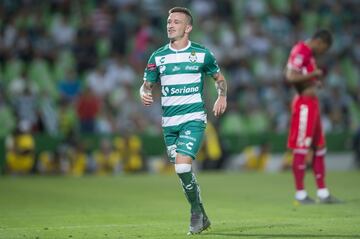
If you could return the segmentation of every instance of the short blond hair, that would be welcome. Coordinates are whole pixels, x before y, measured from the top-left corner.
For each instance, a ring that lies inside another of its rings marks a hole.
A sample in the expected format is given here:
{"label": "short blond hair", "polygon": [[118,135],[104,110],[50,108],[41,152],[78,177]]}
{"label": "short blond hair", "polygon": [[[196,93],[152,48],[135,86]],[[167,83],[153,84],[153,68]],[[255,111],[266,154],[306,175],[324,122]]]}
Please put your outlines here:
{"label": "short blond hair", "polygon": [[171,13],[175,13],[179,12],[184,14],[188,17],[189,21],[189,24],[192,25],[193,25],[193,18],[191,12],[188,8],[182,7],[174,7],[170,9],[168,13],[171,14]]}

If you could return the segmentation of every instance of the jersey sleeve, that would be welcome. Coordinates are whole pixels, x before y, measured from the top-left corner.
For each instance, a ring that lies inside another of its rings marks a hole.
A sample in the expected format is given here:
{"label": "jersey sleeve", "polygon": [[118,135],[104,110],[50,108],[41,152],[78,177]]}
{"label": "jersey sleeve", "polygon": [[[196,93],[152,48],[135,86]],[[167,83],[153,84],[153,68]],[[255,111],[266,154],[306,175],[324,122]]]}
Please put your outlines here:
{"label": "jersey sleeve", "polygon": [[148,61],[147,65],[144,71],[144,75],[143,80],[155,83],[159,80],[159,73],[158,69],[156,65],[155,56],[154,52],[150,57]]}
{"label": "jersey sleeve", "polygon": [[210,51],[206,51],[204,63],[204,72],[208,75],[212,76],[217,73],[220,72],[220,69],[214,56]]}
{"label": "jersey sleeve", "polygon": [[294,47],[290,54],[287,65],[287,68],[290,69],[301,72],[303,67],[308,63],[305,63],[309,60],[307,54],[303,51],[300,50],[302,49],[298,47]]}

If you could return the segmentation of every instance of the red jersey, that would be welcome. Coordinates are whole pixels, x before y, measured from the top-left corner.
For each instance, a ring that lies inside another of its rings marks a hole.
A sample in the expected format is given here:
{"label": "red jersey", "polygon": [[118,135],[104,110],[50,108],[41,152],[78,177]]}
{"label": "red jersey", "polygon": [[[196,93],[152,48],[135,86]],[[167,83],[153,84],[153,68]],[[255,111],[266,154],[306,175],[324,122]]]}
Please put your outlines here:
{"label": "red jersey", "polygon": [[[305,75],[310,73],[314,71],[317,67],[315,59],[313,55],[312,49],[302,41],[300,41],[292,48],[287,64],[287,68],[290,69],[297,71]],[[314,77],[309,81],[294,84],[294,85],[299,94],[300,93],[306,88],[310,85],[313,85],[317,78]]]}
{"label": "red jersey", "polygon": [[[294,85],[298,93],[293,100],[289,135],[288,140],[288,147],[299,153],[306,153],[309,148],[314,146],[320,148],[325,146],[325,137],[322,129],[319,105],[317,97],[313,96],[302,95],[303,90],[310,86],[314,85],[317,79],[316,77],[311,79]],[[305,75],[314,71],[317,67],[311,48],[303,42],[298,42],[292,49],[287,64],[287,68],[301,73]]]}

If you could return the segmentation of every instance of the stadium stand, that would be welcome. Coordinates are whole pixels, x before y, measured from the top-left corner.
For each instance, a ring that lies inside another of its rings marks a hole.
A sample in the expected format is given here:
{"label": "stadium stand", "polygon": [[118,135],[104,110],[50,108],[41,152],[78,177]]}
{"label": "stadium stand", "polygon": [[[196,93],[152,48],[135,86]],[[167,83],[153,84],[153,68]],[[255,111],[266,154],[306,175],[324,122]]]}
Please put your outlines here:
{"label": "stadium stand", "polygon": [[[331,1],[313,1],[251,0],[247,1],[225,0],[186,0],[182,1],[142,0],[82,0],[70,1],[5,0],[0,3],[0,103],[0,141],[4,143],[6,138],[18,130],[21,123],[30,124],[31,132],[35,136],[36,154],[40,154],[42,150],[57,150],[64,142],[71,151],[71,141],[86,138],[83,133],[91,134],[93,138],[101,138],[105,135],[124,137],[128,135],[142,135],[141,139],[156,138],[159,143],[160,131],[159,104],[145,110],[138,99],[138,89],[142,82],[142,73],[150,52],[166,42],[164,29],[166,10],[175,5],[184,5],[191,9],[197,23],[192,38],[208,47],[215,55],[229,82],[229,109],[222,119],[217,119],[209,115],[222,140],[222,146],[232,152],[243,149],[248,141],[263,134],[280,135],[282,140],[287,129],[289,113],[289,101],[293,92],[285,82],[282,73],[290,47],[299,39],[306,39],[317,28],[328,28],[334,33],[335,43],[329,54],[320,61],[320,65],[326,72],[326,79],[320,98],[323,106],[325,131],[329,134],[342,135],[345,140],[353,134],[360,125],[360,38],[360,3],[355,0]],[[216,95],[210,81],[204,86],[208,88],[207,102],[213,102]],[[91,112],[79,109],[79,104],[96,105],[97,109]],[[145,153],[153,154],[155,149],[161,152],[161,147],[149,147],[142,141]],[[133,166],[137,171],[143,167],[140,161],[136,165],[124,167],[130,171]],[[82,96],[88,91],[98,98],[91,100]],[[50,148],[45,141],[36,141],[38,137],[48,138]],[[0,152],[4,157],[6,150],[1,144]],[[271,149],[284,150],[279,145]],[[0,163],[3,172],[5,160]],[[85,145],[86,150],[91,150],[90,145]],[[346,149],[344,142],[340,150]],[[75,174],[82,174],[80,168]],[[238,140],[240,145],[233,146]]]}

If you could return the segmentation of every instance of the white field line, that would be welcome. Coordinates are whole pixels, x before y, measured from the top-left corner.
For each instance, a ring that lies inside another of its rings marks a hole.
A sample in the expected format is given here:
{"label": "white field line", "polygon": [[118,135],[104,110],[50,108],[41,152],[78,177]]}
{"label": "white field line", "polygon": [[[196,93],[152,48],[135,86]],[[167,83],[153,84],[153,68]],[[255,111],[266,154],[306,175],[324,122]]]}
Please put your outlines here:
{"label": "white field line", "polygon": [[[43,230],[47,227],[47,230],[60,230],[75,229],[94,228],[103,228],[122,227],[136,227],[141,226],[141,224],[137,223],[135,224],[108,224],[88,225],[79,225],[59,226],[46,226],[20,227],[0,228],[0,231],[22,230]],[[151,223],[153,224],[151,224],[147,223],[142,225],[150,226],[159,226],[164,224],[158,223]]]}

